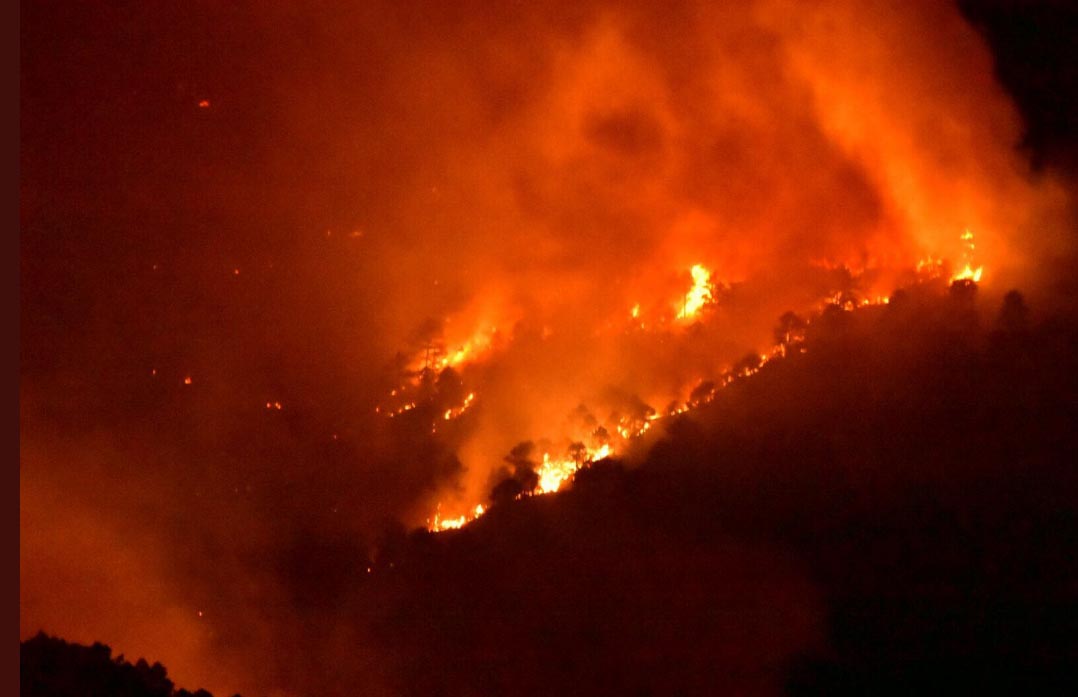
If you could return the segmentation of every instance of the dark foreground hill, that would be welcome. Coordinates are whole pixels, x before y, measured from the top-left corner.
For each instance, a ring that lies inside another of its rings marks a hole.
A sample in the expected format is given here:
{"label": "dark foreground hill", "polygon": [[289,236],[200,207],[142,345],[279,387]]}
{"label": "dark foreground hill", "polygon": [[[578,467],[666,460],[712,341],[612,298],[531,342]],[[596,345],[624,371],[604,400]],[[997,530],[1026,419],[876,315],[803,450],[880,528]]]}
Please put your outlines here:
{"label": "dark foreground hill", "polygon": [[968,285],[920,298],[901,293],[887,306],[848,312],[833,308],[813,323],[787,359],[768,364],[757,374],[720,391],[713,403],[676,421],[637,467],[607,461],[582,471],[568,492],[494,506],[484,518],[456,533],[415,536],[385,550],[366,591],[350,598],[351,624],[367,627],[384,651],[399,693],[460,695],[971,694],[1002,690],[1030,694],[1074,694],[1078,681],[1078,363],[1075,325],[1064,318],[1032,322],[1020,295],[989,305]]}
{"label": "dark foreground hill", "polygon": [[211,693],[200,689],[193,693],[185,689],[177,689],[167,675],[166,669],[159,663],[149,664],[141,658],[133,665],[121,656],[112,658],[110,646],[96,643],[89,647],[40,634],[22,642],[20,648],[20,694],[24,697],[213,697]]}
{"label": "dark foreground hill", "polygon": [[[989,301],[961,285],[949,291],[897,294],[889,305],[848,312],[832,307],[790,341],[788,356],[717,392],[713,402],[672,422],[633,463],[604,461],[579,472],[573,487],[558,494],[498,502],[482,518],[454,533],[388,532],[375,546],[306,544],[303,559],[285,579],[306,631],[303,643],[276,636],[274,662],[304,665],[303,680],[287,686],[295,694],[452,696],[491,695],[742,695],[1077,694],[1078,676],[1078,324],[1064,315],[1031,314],[1018,294]],[[163,669],[111,659],[107,647],[77,647],[40,636],[23,645],[23,695],[176,695]]]}

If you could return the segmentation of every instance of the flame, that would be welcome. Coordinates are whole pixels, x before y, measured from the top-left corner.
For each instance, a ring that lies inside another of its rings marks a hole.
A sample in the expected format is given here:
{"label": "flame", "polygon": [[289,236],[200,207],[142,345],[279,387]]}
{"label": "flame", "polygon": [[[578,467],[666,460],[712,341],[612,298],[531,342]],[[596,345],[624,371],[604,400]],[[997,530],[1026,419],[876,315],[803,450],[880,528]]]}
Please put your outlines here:
{"label": "flame", "polygon": [[470,512],[470,514],[463,514],[456,517],[446,518],[442,518],[440,512],[441,505],[439,504],[438,509],[432,519],[427,519],[428,531],[437,532],[459,529],[463,527],[468,523],[482,516],[486,511],[485,507],[481,504],[476,505]]}
{"label": "flame", "polygon": [[[659,392],[653,397],[670,406],[660,412],[639,399],[629,406],[618,407],[605,420],[587,413],[586,428],[576,426],[551,429],[569,446],[562,453],[545,446],[540,463],[535,464],[536,486],[520,495],[545,495],[563,490],[579,470],[605,458],[623,454],[638,439],[650,431],[657,422],[701,408],[714,400],[722,389],[740,380],[751,378],[773,361],[806,351],[804,344],[805,328],[814,315],[801,319],[796,317],[776,335],[777,343],[763,350],[750,353],[709,379],[697,375],[682,383],[673,402]],[[826,260],[814,262],[816,266],[836,274],[838,289],[830,292],[815,307],[815,312],[821,313],[829,306],[837,306],[848,312],[889,304],[890,296],[872,291],[871,279],[875,270],[870,259],[854,267]],[[719,320],[701,315],[701,309],[716,302],[712,271],[700,263],[690,268],[693,285],[683,297],[677,319],[693,319],[703,331]],[[492,331],[476,335],[455,352],[441,356],[439,366],[471,361],[480,366],[494,355],[489,349],[491,342],[482,338],[495,336]],[[916,282],[927,282],[941,277],[950,264],[944,256],[927,255],[906,267]],[[436,531],[460,528],[484,513],[482,504],[456,516],[442,516],[440,502],[435,515],[427,521],[429,530]],[[984,267],[973,267],[974,242],[972,232],[967,230],[961,235],[964,269],[952,276],[952,280],[981,281]],[[437,412],[436,423],[451,421],[467,411],[477,399],[477,391],[471,391],[460,403]],[[644,340],[654,337],[659,343],[671,339],[666,317],[648,328],[641,322],[637,336]],[[415,390],[406,385],[392,392],[408,401],[388,412],[391,417],[416,408]],[[594,333],[600,337],[622,325],[615,323],[600,324]],[[635,302],[628,313],[636,320],[640,317],[642,303]],[[541,336],[544,342],[555,335],[545,324]],[[691,342],[694,334],[679,335],[684,342]],[[431,423],[431,433],[436,431],[436,424]]]}
{"label": "flame", "polygon": [[435,531],[442,531],[462,528],[468,521],[467,516],[463,515],[456,518],[442,519],[436,514],[433,521],[431,529]]}
{"label": "flame", "polygon": [[497,346],[500,335],[497,325],[482,325],[463,338],[459,339],[450,338],[455,332],[446,332],[451,336],[443,336],[429,341],[420,349],[414,353],[404,366],[403,374],[404,382],[389,393],[394,396],[420,385],[425,376],[432,372],[437,373],[449,368],[460,370],[470,365],[486,360]]}
{"label": "flame", "polygon": [[[537,470],[538,484],[532,492],[525,492],[530,495],[542,495],[556,492],[582,467],[609,457],[613,454],[610,444],[604,444],[593,450],[586,450],[581,460],[570,457],[552,458],[548,452],[543,454],[543,461]],[[447,530],[458,529],[484,515],[486,509],[482,504],[478,504],[468,513],[453,517],[445,518],[441,516],[442,503],[438,503],[434,517],[427,519],[427,529],[432,532],[441,532]]]}
{"label": "flame", "polygon": [[951,278],[952,282],[968,280],[975,282],[981,282],[983,271],[983,267],[972,268],[970,264],[966,264],[962,270]]}
{"label": "flame", "polygon": [[536,490],[540,493],[551,493],[557,491],[565,481],[577,471],[579,464],[572,460],[566,459],[551,460],[549,453],[543,453],[543,464],[538,469],[539,482]]}
{"label": "flame", "polygon": [[[620,439],[618,447],[607,441],[593,448],[584,447],[582,451],[569,456],[553,457],[549,451],[543,453],[542,460],[536,470],[538,480],[534,490],[527,495],[543,495],[558,492],[581,468],[616,454],[647,432],[663,415],[648,407],[643,417],[638,419],[623,417],[618,420],[614,429]],[[720,388],[728,386],[738,380],[752,377],[772,361],[786,357],[790,349],[790,342],[799,341],[798,337],[792,336],[764,352],[747,356],[739,363],[727,369],[717,385],[693,398],[669,409],[665,416],[674,417],[701,407],[713,401]],[[429,531],[438,532],[462,528],[485,513],[485,507],[480,503],[468,514],[445,518],[441,516],[441,503],[439,503],[434,516],[426,522]],[[841,306],[848,311],[868,307],[888,304],[890,299],[886,295],[872,298],[863,298],[858,302],[847,301]],[[474,393],[469,393],[464,408],[474,399]],[[448,410],[444,416],[447,420],[453,416],[454,410]],[[799,352],[805,352],[804,347],[797,347]]]}
{"label": "flame", "polygon": [[942,259],[929,256],[917,261],[916,271],[919,277],[927,279],[937,278],[942,275],[943,263]]}
{"label": "flame", "polygon": [[711,282],[711,272],[701,264],[695,264],[690,271],[693,281],[693,287],[685,296],[680,310],[677,315],[678,319],[691,318],[702,308],[713,301],[713,286]]}
{"label": "flame", "polygon": [[448,409],[443,413],[444,420],[450,420],[458,418],[473,404],[475,397],[475,393],[473,392],[467,395],[462,404],[458,407]]}
{"label": "flame", "polygon": [[961,271],[951,277],[951,282],[966,281],[980,282],[983,274],[983,266],[973,267],[973,258],[976,247],[974,241],[974,234],[967,228],[961,237],[965,248],[963,254],[964,265]]}
{"label": "flame", "polygon": [[448,367],[457,367],[477,360],[479,355],[489,348],[493,342],[493,337],[498,331],[492,327],[489,334],[478,334],[457,347],[450,353],[437,359],[434,364],[436,369],[444,369]]}

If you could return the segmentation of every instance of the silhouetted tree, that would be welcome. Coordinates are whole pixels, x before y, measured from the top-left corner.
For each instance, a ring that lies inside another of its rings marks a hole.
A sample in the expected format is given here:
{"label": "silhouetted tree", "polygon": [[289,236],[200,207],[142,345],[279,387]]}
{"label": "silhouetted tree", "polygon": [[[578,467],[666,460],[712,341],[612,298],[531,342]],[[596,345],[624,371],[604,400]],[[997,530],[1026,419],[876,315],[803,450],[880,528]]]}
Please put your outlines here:
{"label": "silhouetted tree", "polygon": [[184,689],[175,689],[164,666],[159,663],[150,664],[142,657],[133,665],[120,656],[114,659],[108,646],[96,643],[89,647],[67,642],[39,632],[36,636],[20,644],[20,696],[25,697],[212,697],[211,693],[202,689],[192,693]]}
{"label": "silhouetted tree", "polygon": [[534,490],[539,480],[536,470],[537,464],[533,457],[535,450],[535,444],[530,441],[525,441],[514,446],[504,460],[510,465],[511,469],[503,467],[496,476],[497,480],[491,491],[490,497],[493,504],[503,504],[513,500],[522,494]]}
{"label": "silhouetted tree", "polygon": [[1014,333],[1027,331],[1029,323],[1029,309],[1022,294],[1016,290],[1012,290],[1005,295],[997,322],[1000,329],[1006,332]]}
{"label": "silhouetted tree", "polygon": [[461,404],[464,400],[465,396],[465,392],[463,380],[458,372],[451,367],[447,367],[440,372],[437,381],[437,398],[439,409],[443,409]]}
{"label": "silhouetted tree", "polygon": [[506,476],[493,487],[490,494],[491,503],[496,506],[504,505],[514,500],[531,489],[526,489],[522,482],[518,479],[510,475],[508,471],[502,470]]}
{"label": "silhouetted tree", "polygon": [[788,345],[798,343],[804,340],[804,333],[807,326],[807,321],[792,311],[788,311],[779,317],[778,325],[774,331],[774,337],[777,344]]}
{"label": "silhouetted tree", "polygon": [[524,441],[513,447],[510,451],[503,459],[515,469],[522,466],[533,468],[536,464],[533,458],[533,454],[535,450],[535,444],[531,441]]}
{"label": "silhouetted tree", "polygon": [[902,310],[908,307],[910,300],[909,294],[906,290],[898,289],[893,292],[889,297],[888,302],[888,307],[893,310]]}
{"label": "silhouetted tree", "polygon": [[972,303],[977,293],[977,283],[969,279],[960,279],[952,282],[949,289],[949,294],[952,300],[963,303]]}

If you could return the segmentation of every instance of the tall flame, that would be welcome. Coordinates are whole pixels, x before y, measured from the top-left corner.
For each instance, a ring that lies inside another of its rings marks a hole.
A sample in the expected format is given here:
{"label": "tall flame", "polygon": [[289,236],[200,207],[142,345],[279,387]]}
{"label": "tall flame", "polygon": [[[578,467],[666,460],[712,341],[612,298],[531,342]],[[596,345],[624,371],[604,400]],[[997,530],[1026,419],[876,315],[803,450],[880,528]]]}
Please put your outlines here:
{"label": "tall flame", "polygon": [[983,266],[973,267],[973,258],[976,247],[974,241],[974,234],[967,228],[961,237],[964,246],[963,257],[964,264],[962,269],[956,274],[952,276],[952,282],[957,281],[971,281],[979,283],[981,281],[983,272]]}
{"label": "tall flame", "polygon": [[685,296],[680,310],[677,315],[678,319],[690,318],[697,314],[703,307],[714,300],[713,287],[711,280],[711,272],[702,265],[696,264],[691,269],[691,274],[693,281],[693,286]]}

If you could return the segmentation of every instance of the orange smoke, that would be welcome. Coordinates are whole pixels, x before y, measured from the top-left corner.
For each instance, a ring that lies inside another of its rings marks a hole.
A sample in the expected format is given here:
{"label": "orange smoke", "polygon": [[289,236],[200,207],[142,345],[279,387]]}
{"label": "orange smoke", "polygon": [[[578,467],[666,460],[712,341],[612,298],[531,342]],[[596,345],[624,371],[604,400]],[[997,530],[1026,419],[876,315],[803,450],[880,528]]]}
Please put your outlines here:
{"label": "orange smoke", "polygon": [[[846,0],[448,2],[185,3],[181,13],[117,12],[101,3],[82,3],[75,14],[48,3],[26,3],[21,207],[22,359],[22,630],[46,629],[165,661],[185,684],[268,695],[299,676],[343,679],[333,665],[379,667],[348,626],[331,636],[310,615],[345,625],[344,603],[303,604],[327,586],[314,543],[328,539],[340,558],[362,563],[360,548],[388,518],[441,530],[461,527],[509,496],[563,491],[578,470],[607,455],[632,460],[667,423],[796,348],[813,313],[885,303],[896,289],[914,284],[978,283],[984,296],[1019,288],[1035,309],[1044,267],[1066,249],[1068,192],[1048,173],[1033,173],[1015,146],[1023,135],[1017,113],[994,80],[990,52],[949,2]],[[298,667],[316,643],[335,661]],[[147,630],[148,607],[167,620]],[[322,693],[363,691],[350,683]]]}
{"label": "orange smoke", "polygon": [[[454,368],[478,406],[456,449],[466,469],[458,488],[435,496],[448,510],[467,511],[484,498],[505,454],[520,441],[539,441],[549,456],[536,464],[548,491],[564,482],[573,443],[592,453],[646,420],[643,412],[666,413],[685,403],[695,385],[718,378],[748,352],[770,351],[772,327],[784,311],[805,312],[834,297],[852,305],[882,301],[896,288],[924,277],[929,268],[1003,289],[1034,276],[1040,259],[1058,250],[1064,199],[1061,187],[1047,179],[1034,180],[1013,148],[1021,128],[1015,113],[992,78],[988,50],[952,8],[937,4],[775,2],[723,7],[691,3],[676,13],[641,7],[600,11],[570,34],[517,45],[511,32],[493,31],[473,55],[504,57],[497,65],[440,52],[437,70],[418,57],[399,75],[398,92],[453,126],[427,152],[414,191],[388,225],[415,243],[403,257],[386,248],[395,341],[410,357],[397,382],[403,394],[424,373]],[[494,113],[490,83],[520,85],[514,99]],[[440,415],[456,415],[472,404],[441,404]],[[412,397],[379,410],[412,410]],[[524,80],[525,65],[536,65],[539,79]]]}

